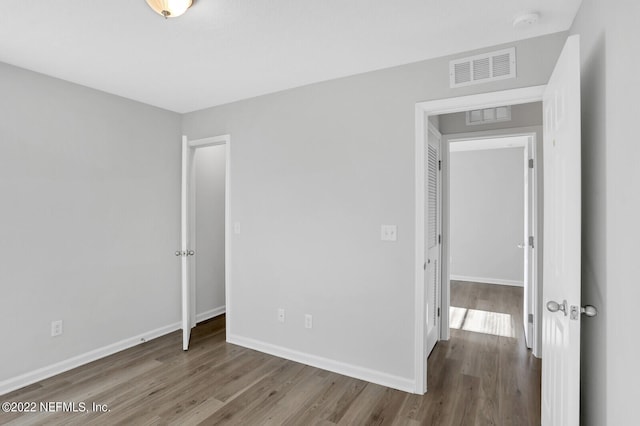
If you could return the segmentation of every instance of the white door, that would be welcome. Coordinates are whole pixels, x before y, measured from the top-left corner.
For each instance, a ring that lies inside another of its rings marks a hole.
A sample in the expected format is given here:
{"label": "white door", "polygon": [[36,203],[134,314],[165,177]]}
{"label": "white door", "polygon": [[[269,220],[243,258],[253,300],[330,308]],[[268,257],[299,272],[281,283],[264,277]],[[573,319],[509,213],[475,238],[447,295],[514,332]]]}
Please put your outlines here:
{"label": "white door", "polygon": [[569,37],[561,53],[543,97],[544,121],[544,244],[543,267],[542,402],[541,420],[543,425],[573,426],[579,424],[580,374],[580,314],[581,292],[581,175],[580,80],[579,35]]}
{"label": "white door", "polygon": [[441,186],[440,171],[441,135],[433,127],[428,126],[427,146],[425,158],[426,191],[425,202],[425,251],[427,258],[425,262],[425,277],[427,297],[426,321],[427,339],[427,355],[431,352],[439,339],[440,321],[440,290],[441,234]]}
{"label": "white door", "polygon": [[186,136],[183,136],[182,143],[182,164],[181,207],[181,250],[175,254],[181,256],[181,288],[182,310],[183,350],[188,350],[191,330],[195,326],[194,291],[192,268],[192,259],[194,252],[191,247],[191,230],[192,214],[191,191],[193,156],[193,149],[190,148]]}
{"label": "white door", "polygon": [[534,293],[536,289],[535,282],[535,271],[536,265],[535,258],[534,242],[536,213],[535,193],[536,189],[535,182],[535,171],[534,167],[535,148],[532,137],[530,137],[524,151],[525,188],[524,197],[525,202],[524,209],[525,213],[523,243],[520,247],[524,248],[524,298],[523,321],[526,347],[533,348],[534,330],[534,303],[535,298]]}

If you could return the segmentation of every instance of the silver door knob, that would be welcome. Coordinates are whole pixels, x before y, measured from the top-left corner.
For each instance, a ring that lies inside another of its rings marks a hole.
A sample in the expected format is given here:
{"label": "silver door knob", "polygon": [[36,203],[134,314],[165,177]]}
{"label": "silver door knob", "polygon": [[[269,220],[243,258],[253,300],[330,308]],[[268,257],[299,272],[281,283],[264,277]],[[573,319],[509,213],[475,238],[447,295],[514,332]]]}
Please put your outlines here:
{"label": "silver door knob", "polygon": [[561,304],[557,302],[553,301],[549,301],[546,306],[547,306],[548,311],[552,312],[556,312],[560,311],[564,313],[565,317],[566,316],[568,312],[567,306],[567,302],[565,299]]}
{"label": "silver door knob", "polygon": [[588,317],[595,317],[598,313],[598,312],[597,308],[591,305],[585,305],[585,306],[581,308],[581,313]]}
{"label": "silver door knob", "polygon": [[192,250],[189,250],[187,253],[188,256],[192,256],[196,253]]}
{"label": "silver door knob", "polygon": [[523,243],[524,244],[518,244],[517,246],[518,248],[523,249],[527,246]]}
{"label": "silver door knob", "polygon": [[182,252],[180,251],[176,251],[175,254],[175,256],[182,256]]}

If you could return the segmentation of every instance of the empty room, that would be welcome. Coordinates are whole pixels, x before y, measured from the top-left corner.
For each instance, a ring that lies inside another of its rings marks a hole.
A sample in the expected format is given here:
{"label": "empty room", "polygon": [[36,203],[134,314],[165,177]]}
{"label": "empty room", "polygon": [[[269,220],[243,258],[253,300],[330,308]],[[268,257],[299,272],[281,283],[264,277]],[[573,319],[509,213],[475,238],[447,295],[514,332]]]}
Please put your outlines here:
{"label": "empty room", "polygon": [[631,104],[640,98],[638,44],[640,5],[626,0],[355,1],[145,0],[81,1],[7,0],[0,21],[0,424],[195,424],[619,425],[636,424],[634,384],[640,380],[639,343],[628,330],[635,300],[640,299],[637,219],[640,215],[640,152]]}

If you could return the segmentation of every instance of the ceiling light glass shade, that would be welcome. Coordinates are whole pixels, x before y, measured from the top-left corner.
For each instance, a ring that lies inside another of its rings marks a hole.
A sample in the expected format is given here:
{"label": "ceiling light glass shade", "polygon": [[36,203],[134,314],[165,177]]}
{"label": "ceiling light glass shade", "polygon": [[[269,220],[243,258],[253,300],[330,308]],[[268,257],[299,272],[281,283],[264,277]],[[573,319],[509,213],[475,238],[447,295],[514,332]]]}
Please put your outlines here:
{"label": "ceiling light glass shade", "polygon": [[147,4],[156,12],[166,18],[173,17],[177,17],[185,13],[192,4],[192,0],[146,0]]}

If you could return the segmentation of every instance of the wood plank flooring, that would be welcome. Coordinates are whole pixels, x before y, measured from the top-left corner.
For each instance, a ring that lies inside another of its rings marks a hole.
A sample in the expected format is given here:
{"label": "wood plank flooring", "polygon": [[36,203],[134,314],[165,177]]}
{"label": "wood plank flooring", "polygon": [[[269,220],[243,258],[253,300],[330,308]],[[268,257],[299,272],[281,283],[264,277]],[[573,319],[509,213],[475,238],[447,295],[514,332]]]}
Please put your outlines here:
{"label": "wood plank flooring", "polygon": [[450,341],[438,343],[429,359],[428,378],[429,392],[421,397],[289,361],[226,343],[224,315],[201,324],[193,330],[191,349],[187,352],[181,351],[181,334],[176,332],[94,362],[0,397],[0,401],[35,401],[85,402],[90,411],[92,402],[107,405],[110,411],[103,413],[42,412],[23,414],[0,412],[0,424],[33,425],[197,425],[237,424],[245,425],[540,425],[540,362],[526,350],[522,334],[522,289],[495,285],[453,282],[452,287],[452,306],[512,314],[517,333],[515,339],[453,329]]}

